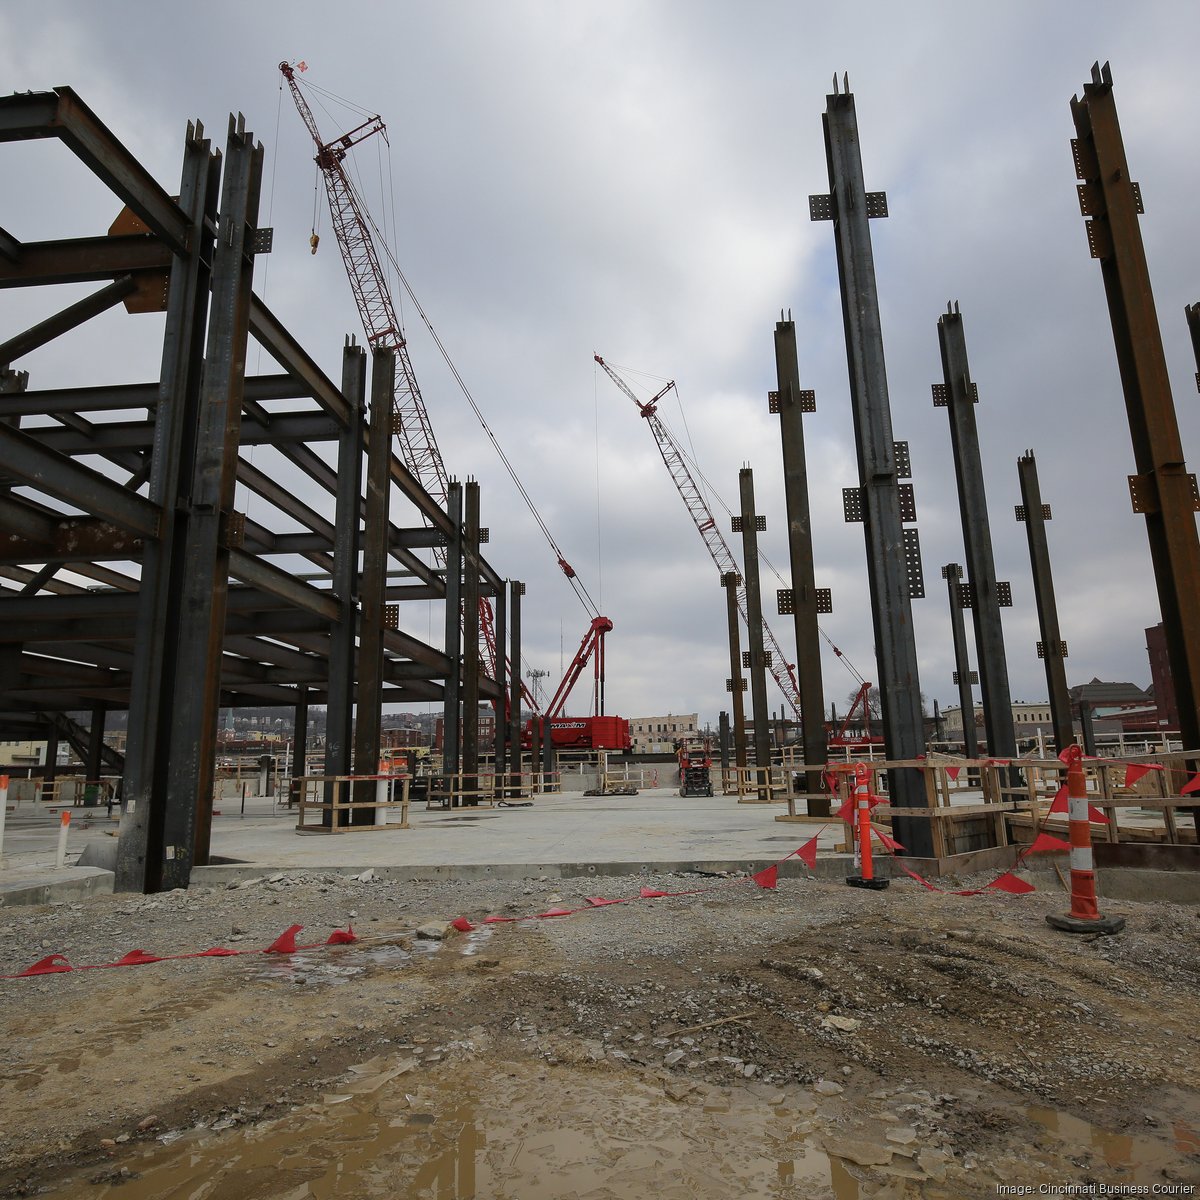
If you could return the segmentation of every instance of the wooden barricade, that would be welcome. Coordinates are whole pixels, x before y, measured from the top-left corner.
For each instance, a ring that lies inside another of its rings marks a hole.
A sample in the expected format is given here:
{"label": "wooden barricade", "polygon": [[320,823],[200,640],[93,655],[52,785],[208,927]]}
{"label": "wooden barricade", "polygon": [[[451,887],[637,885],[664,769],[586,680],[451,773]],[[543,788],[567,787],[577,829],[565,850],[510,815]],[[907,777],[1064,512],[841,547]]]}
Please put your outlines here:
{"label": "wooden barricade", "polygon": [[[403,775],[342,776],[298,776],[299,789],[297,831],[308,833],[335,833],[408,829],[410,776]],[[382,802],[376,798],[365,800],[355,800],[355,785],[369,784],[374,791],[377,784],[386,781],[388,800]],[[351,815],[354,810],[375,809],[376,821],[370,824],[353,824]],[[387,819],[392,812],[399,812],[399,824]],[[316,824],[305,818],[313,813],[321,814]]]}

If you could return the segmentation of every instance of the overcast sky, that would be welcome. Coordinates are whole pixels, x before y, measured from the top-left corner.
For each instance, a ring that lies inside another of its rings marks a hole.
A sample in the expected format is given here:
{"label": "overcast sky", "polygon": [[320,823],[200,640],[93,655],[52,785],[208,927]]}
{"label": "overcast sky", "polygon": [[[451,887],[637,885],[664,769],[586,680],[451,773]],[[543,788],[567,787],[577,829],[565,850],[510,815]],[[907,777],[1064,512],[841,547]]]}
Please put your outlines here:
{"label": "overcast sky", "polygon": [[[782,573],[788,569],[778,425],[765,400],[774,383],[773,327],[785,308],[796,319],[802,386],[817,390],[818,412],[805,418],[818,585],[833,588],[834,611],[821,626],[867,679],[876,679],[862,528],[842,522],[841,489],[857,481],[832,225],[808,221],[807,194],[828,191],[821,120],[833,73],[847,72],[856,100],[867,188],[887,191],[890,219],[871,222],[895,435],[910,442],[927,596],[913,603],[922,691],[956,704],[943,564],[964,559],[946,413],[932,407],[930,384],[941,379],[936,324],[948,301],[960,302],[973,375],[998,577],[1013,584],[1004,625],[1013,698],[1046,697],[1024,527],[1014,521],[1019,455],[1037,453],[1071,684],[1097,677],[1150,683],[1143,628],[1160,620],[1143,519],[1131,513],[1126,478],[1134,466],[1098,263],[1090,259],[1075,192],[1069,103],[1097,59],[1110,61],[1130,168],[1144,195],[1143,231],[1189,467],[1200,463],[1200,411],[1183,305],[1200,300],[1196,73],[1200,8],[1178,3],[812,4],[697,0],[462,3],[110,3],[8,0],[0,9],[0,86],[6,93],[70,84],[171,192],[177,189],[186,121],[198,118],[221,147],[229,112],[241,112],[266,150],[262,223],[275,227],[274,253],[259,261],[255,288],[336,381],[344,335],[361,332],[312,163],[312,144],[278,76],[280,59],[307,61],[306,80],[384,117],[389,134],[356,150],[354,165],[373,215],[394,230],[397,259],[562,549],[616,628],[608,643],[607,710],[629,716],[695,711],[715,721],[728,673],[724,599],[714,567],[634,407],[592,363],[597,351],[651,395],[659,376],[679,385],[660,410],[727,502],[736,504],[739,467],[753,466],[764,551]],[[526,580],[525,659],[557,680],[589,620],[409,304],[405,306],[412,358],[450,475],[480,479],[490,561],[503,576]],[[117,205],[57,145],[6,146],[1,225],[23,240],[102,233]],[[157,378],[162,318],[115,313],[21,363],[35,388]],[[65,303],[63,290],[0,296],[5,337]],[[855,683],[826,646],[825,694],[842,708]],[[352,110],[329,103],[315,110],[326,138],[359,123]],[[440,613],[415,604],[401,622],[437,642]],[[795,648],[789,621],[773,615],[776,580],[765,574],[768,620],[784,648]],[[321,248],[308,253],[314,209],[320,212]],[[252,348],[250,371],[276,369]],[[741,550],[714,498],[727,541]]]}

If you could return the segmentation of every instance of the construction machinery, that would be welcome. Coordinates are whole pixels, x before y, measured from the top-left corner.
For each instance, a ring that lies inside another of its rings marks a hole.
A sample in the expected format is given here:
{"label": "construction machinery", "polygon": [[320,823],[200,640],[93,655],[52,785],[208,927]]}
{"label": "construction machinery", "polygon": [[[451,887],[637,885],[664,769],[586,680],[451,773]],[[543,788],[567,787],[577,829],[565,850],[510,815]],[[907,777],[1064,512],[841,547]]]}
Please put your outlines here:
{"label": "construction machinery", "polygon": [[681,739],[676,747],[679,764],[680,788],[680,797],[699,796],[713,796],[714,792],[711,778],[712,758],[711,740],[707,737],[700,736]]}
{"label": "construction machinery", "polygon": [[[637,407],[650,428],[667,469],[721,576],[732,573],[740,579],[742,575],[735,558],[719,529],[715,518],[687,464],[685,455],[657,413],[658,402],[676,385],[670,381],[647,402],[640,401],[626,381],[597,353],[593,359],[617,386]],[[764,620],[762,624],[763,638],[769,659],[768,667],[786,701],[800,720],[802,714],[794,664],[789,663],[775,636]],[[736,596],[738,609],[745,624],[749,627],[749,621],[745,585],[740,583]]]}
{"label": "construction machinery", "polygon": [[[406,466],[440,507],[447,506],[448,476],[408,352],[407,342],[376,243],[377,228],[343,164],[349,149],[379,133],[386,141],[386,125],[377,114],[330,141],[324,141],[296,74],[307,66],[282,62],[278,65],[298,112],[316,146],[315,161],[323,177],[334,231],[367,339],[372,349],[387,349],[395,352],[394,427]],[[600,612],[552,536],[401,271],[383,243],[383,249],[412,302],[557,559],[558,565],[593,619],[576,658],[554,697],[560,711],[592,652],[597,654],[596,714],[603,715],[603,636],[614,624]],[[482,596],[479,603],[481,655],[486,673],[497,679],[497,650],[491,601]],[[447,559],[446,546],[434,547],[436,563],[444,570]],[[522,700],[536,713],[536,700],[521,681]],[[315,254],[319,238],[314,227],[310,243]]]}
{"label": "construction machinery", "polygon": [[[835,732],[832,723],[826,723],[826,729],[829,735],[827,741],[828,747],[855,747],[884,745],[884,737],[871,734],[870,713],[870,694],[873,684],[859,677],[860,686],[845,716]],[[856,715],[861,711],[861,722],[856,724]]]}

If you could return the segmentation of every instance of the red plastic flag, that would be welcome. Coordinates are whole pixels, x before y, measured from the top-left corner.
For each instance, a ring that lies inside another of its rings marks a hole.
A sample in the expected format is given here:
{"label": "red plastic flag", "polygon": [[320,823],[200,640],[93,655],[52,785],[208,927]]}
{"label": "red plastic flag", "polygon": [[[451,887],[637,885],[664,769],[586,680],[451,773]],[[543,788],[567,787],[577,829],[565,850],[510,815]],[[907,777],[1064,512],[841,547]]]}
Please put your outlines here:
{"label": "red plastic flag", "polygon": [[886,849],[893,853],[897,850],[904,850],[903,846],[889,835],[879,830],[872,827],[872,831]]}
{"label": "red plastic flag", "polygon": [[75,969],[62,954],[53,954],[43,958],[14,977],[24,977],[55,973],[69,972]]}
{"label": "red plastic flag", "polygon": [[639,894],[639,898],[655,898],[667,896],[669,893],[659,890],[646,887],[641,887]]}
{"label": "red plastic flag", "polygon": [[956,781],[963,768],[956,766],[946,768],[946,773],[952,781]]}
{"label": "red plastic flag", "polygon": [[1063,784],[1059,789],[1046,815],[1048,816],[1057,813],[1065,813],[1069,811],[1069,797],[1067,785]]}
{"label": "red plastic flag", "polygon": [[817,845],[820,835],[820,831],[793,853],[811,870],[816,870]]}
{"label": "red plastic flag", "polygon": [[1180,794],[1185,795],[1200,791],[1200,771],[1194,773],[1189,782],[1180,789]]}
{"label": "red plastic flag", "polygon": [[1082,761],[1083,755],[1081,748],[1075,743],[1064,748],[1057,756],[1064,764],[1070,765],[1073,763]]}
{"label": "red plastic flag", "polygon": [[459,917],[451,922],[451,927],[459,931],[464,932],[473,930],[475,927],[466,917]]}
{"label": "red plastic flag", "polygon": [[1126,771],[1123,787],[1130,788],[1141,778],[1155,768],[1151,765],[1137,764],[1127,764]]}
{"label": "red plastic flag", "polygon": [[545,918],[571,915],[575,910],[560,908],[554,908],[536,915],[540,918]]}
{"label": "red plastic flag", "polygon": [[840,806],[835,815],[839,819],[846,822],[852,822],[855,809],[855,805],[854,798],[850,797]]}
{"label": "red plastic flag", "polygon": [[519,918],[490,915],[484,919],[484,924],[508,923],[517,921]]}
{"label": "red plastic flag", "polygon": [[349,925],[346,930],[334,930],[330,935],[325,944],[330,945],[351,944],[360,940]]}
{"label": "red plastic flag", "polygon": [[238,956],[245,952],[221,947],[214,947],[189,957],[215,957]]}
{"label": "red plastic flag", "polygon": [[289,954],[296,952],[296,935],[304,926],[295,923],[262,952],[265,953]]}
{"label": "red plastic flag", "polygon": [[1018,878],[1010,872],[1006,872],[988,885],[988,888],[1002,891],[1016,895],[1025,894],[1037,890],[1033,885]]}
{"label": "red plastic flag", "polygon": [[1068,841],[1043,832],[1038,835],[1025,852],[1027,854],[1040,853],[1052,851],[1065,851],[1071,849]]}
{"label": "red plastic flag", "polygon": [[148,954],[143,949],[136,949],[129,952],[111,965],[116,966],[127,966],[142,965],[164,961],[161,957]]}
{"label": "red plastic flag", "polygon": [[1088,808],[1088,818],[1090,822],[1108,824],[1108,818],[1097,808],[1089,803]]}
{"label": "red plastic flag", "polygon": [[597,897],[588,897],[587,899],[589,904],[595,907],[624,903],[626,901],[619,899],[614,900]]}
{"label": "red plastic flag", "polygon": [[760,888],[767,889],[773,889],[777,888],[778,868],[775,864],[757,873],[752,876],[753,880]]}

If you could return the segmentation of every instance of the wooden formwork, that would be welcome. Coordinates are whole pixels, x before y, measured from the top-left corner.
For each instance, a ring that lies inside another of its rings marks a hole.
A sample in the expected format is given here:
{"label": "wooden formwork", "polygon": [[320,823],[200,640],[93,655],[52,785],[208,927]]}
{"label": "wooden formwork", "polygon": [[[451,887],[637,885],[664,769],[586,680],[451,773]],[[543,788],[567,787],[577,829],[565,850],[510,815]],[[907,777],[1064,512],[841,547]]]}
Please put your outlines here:
{"label": "wooden formwork", "polygon": [[[1066,814],[1048,812],[1066,778],[1067,767],[1060,759],[965,759],[933,754],[923,759],[867,761],[861,764],[870,772],[869,791],[885,800],[873,810],[873,823],[888,827],[895,816],[930,821],[934,857],[940,861],[1029,842],[1043,830],[1066,838],[1068,824]],[[1084,760],[1089,802],[1107,819],[1091,826],[1096,842],[1196,845],[1195,829],[1183,828],[1176,811],[1200,808],[1200,796],[1183,796],[1179,791],[1192,774],[1190,766],[1200,755],[1195,751],[1119,759]],[[808,768],[803,762],[790,761],[784,772],[787,781],[803,781],[807,770],[826,770],[837,783],[837,795],[807,793],[794,787],[783,794],[789,810],[775,820],[819,824],[841,821],[839,817],[818,817],[798,810],[811,798],[834,798],[835,807],[851,797],[854,764],[831,764],[826,768]],[[927,806],[894,811],[886,802],[887,772],[897,767],[922,771]],[[1162,826],[1120,820],[1122,811],[1162,812]],[[1128,766],[1152,766],[1151,770],[1128,787],[1124,786]]]}

